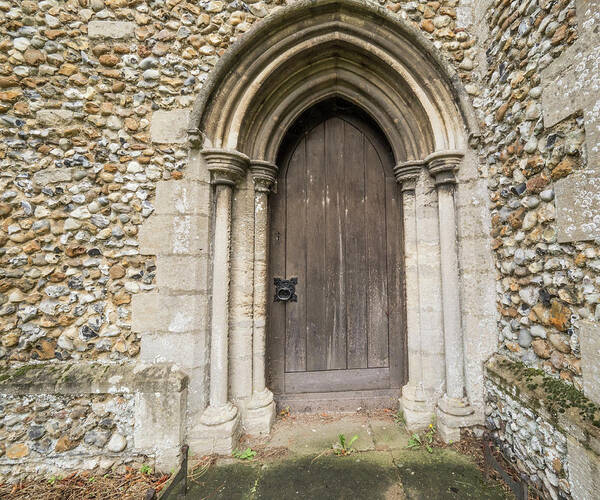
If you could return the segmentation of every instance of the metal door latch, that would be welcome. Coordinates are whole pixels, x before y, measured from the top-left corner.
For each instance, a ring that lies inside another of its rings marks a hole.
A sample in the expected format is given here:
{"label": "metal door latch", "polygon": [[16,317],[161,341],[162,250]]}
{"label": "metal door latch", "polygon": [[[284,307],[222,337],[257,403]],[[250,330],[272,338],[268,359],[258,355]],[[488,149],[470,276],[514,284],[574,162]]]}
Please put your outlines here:
{"label": "metal door latch", "polygon": [[274,278],[274,282],[276,289],[274,298],[274,302],[297,302],[297,296],[295,292],[295,287],[298,282],[297,276],[288,280],[280,278]]}

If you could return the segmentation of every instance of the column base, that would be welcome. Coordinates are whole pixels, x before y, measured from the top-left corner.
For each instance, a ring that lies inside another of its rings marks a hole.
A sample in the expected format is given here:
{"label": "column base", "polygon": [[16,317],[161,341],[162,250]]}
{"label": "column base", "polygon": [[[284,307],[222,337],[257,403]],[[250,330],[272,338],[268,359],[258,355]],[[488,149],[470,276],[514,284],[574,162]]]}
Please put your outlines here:
{"label": "column base", "polygon": [[408,384],[402,388],[402,395],[399,401],[401,411],[403,412],[406,426],[409,430],[419,430],[426,429],[432,421],[434,413],[432,402],[427,400],[424,390]]}
{"label": "column base", "polygon": [[466,398],[456,399],[445,395],[439,399],[436,411],[437,419],[437,429],[442,439],[446,443],[460,441],[460,429],[464,427],[468,427],[476,424],[476,416],[473,409]]}
{"label": "column base", "polygon": [[210,454],[230,455],[236,447],[242,432],[239,414],[235,406],[229,402],[220,407],[209,406],[204,412],[200,418],[200,422],[191,433],[190,444],[194,452],[205,455]]}
{"label": "column base", "polygon": [[244,426],[245,430],[248,434],[253,436],[260,435],[269,434],[275,418],[275,404],[273,400],[273,395],[270,390],[266,389],[260,392],[253,393],[252,397],[248,404],[244,421]]}

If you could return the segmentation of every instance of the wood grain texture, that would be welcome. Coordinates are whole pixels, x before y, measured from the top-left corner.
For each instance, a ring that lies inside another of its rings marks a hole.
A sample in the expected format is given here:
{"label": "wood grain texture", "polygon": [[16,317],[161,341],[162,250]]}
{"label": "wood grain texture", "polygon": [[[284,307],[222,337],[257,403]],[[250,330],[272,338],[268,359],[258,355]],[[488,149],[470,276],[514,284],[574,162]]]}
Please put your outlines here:
{"label": "wood grain texture", "polygon": [[344,132],[342,120],[331,120],[325,123],[326,142],[327,146],[325,159],[326,177],[326,204],[325,225],[326,229],[324,247],[328,270],[326,278],[325,298],[325,322],[323,326],[324,334],[328,336],[327,353],[327,369],[342,369],[347,367],[346,309],[345,292],[346,280],[344,260],[345,250],[345,230],[344,217],[345,197],[344,193],[340,188],[344,181],[344,175],[343,168],[345,163],[344,149],[338,146],[344,143]]}
{"label": "wood grain texture", "polygon": [[379,389],[383,386],[389,386],[389,368],[374,368],[372,369],[357,369],[317,371],[301,373],[297,372],[285,374],[285,383],[286,391],[290,393],[310,393],[321,391],[324,386],[329,391],[337,391],[360,390]]}
{"label": "wood grain texture", "polygon": [[276,303],[270,305],[269,332],[270,381],[275,394],[314,393],[395,389],[401,387],[406,379],[402,236],[402,218],[398,187],[392,172],[393,161],[384,137],[369,123],[349,114],[342,113],[329,115],[306,126],[284,153],[278,192],[271,199],[270,276],[275,277],[298,277],[298,303]]}
{"label": "wood grain texture", "polygon": [[327,352],[328,336],[324,335],[325,315],[325,302],[323,294],[328,272],[324,245],[326,228],[324,224],[325,214],[326,170],[323,163],[325,156],[325,128],[323,122],[313,129],[306,137],[306,182],[307,186],[306,205],[306,271],[308,292],[306,296],[307,354],[307,371],[327,369]]}
{"label": "wood grain texture", "polygon": [[364,156],[365,136],[351,124],[344,122],[344,154],[347,159],[344,166],[345,192],[346,203],[345,210],[346,243],[345,266],[345,272],[347,279],[345,292],[346,296],[347,352],[347,368],[367,368],[368,364],[367,339],[368,335],[366,319],[367,291],[366,225],[365,216],[365,173]]}
{"label": "wood grain texture", "polygon": [[306,221],[307,206],[306,199],[306,140],[302,139],[292,156],[285,181],[287,197],[285,215],[286,229],[285,267],[282,277],[292,278],[297,277],[296,293],[299,301],[286,304],[280,303],[285,309],[286,319],[285,323],[286,333],[286,359],[285,368],[286,372],[306,371],[306,314],[307,306],[306,249],[307,234]]}

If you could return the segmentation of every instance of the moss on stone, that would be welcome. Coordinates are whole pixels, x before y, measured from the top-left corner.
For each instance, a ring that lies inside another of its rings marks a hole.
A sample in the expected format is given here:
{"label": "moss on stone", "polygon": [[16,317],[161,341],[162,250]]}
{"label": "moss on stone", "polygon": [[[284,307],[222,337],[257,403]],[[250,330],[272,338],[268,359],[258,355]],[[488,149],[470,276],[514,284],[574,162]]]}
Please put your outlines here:
{"label": "moss on stone", "polygon": [[[498,362],[499,367],[507,370],[515,376],[518,381],[522,381],[530,391],[535,392],[540,389],[544,397],[542,402],[535,398],[531,398],[531,404],[540,407],[542,403],[555,422],[559,415],[564,413],[569,409],[573,408],[583,420],[600,429],[600,407],[590,400],[580,391],[573,386],[560,379],[552,377],[542,370],[530,367],[519,361],[509,360],[505,358]],[[517,396],[519,388],[515,385]]]}

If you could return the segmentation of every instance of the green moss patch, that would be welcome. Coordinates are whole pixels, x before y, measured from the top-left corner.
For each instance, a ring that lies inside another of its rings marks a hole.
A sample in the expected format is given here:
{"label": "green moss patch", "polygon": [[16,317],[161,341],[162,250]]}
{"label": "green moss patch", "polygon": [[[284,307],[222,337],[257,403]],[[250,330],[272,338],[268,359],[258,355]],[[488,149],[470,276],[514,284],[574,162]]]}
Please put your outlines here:
{"label": "green moss patch", "polygon": [[532,403],[542,404],[555,420],[570,409],[574,409],[582,420],[600,429],[600,407],[586,397],[583,393],[564,381],[550,376],[542,370],[529,367],[522,362],[509,360],[505,358],[498,361],[498,367],[509,371],[522,384],[530,391],[537,394],[543,393],[543,400],[532,399]]}

